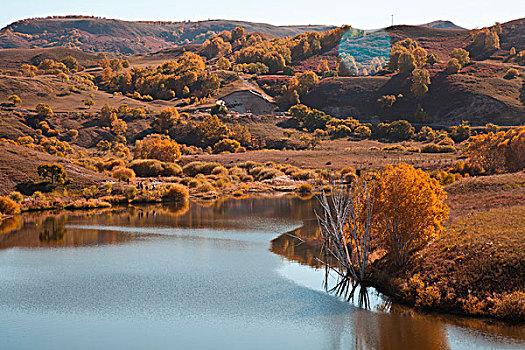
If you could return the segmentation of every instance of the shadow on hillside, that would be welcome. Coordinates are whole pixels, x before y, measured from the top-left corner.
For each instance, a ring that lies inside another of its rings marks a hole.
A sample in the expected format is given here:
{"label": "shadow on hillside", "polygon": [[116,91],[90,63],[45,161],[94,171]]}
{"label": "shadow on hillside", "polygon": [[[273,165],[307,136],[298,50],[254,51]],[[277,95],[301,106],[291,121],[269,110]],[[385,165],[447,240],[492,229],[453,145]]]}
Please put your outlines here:
{"label": "shadow on hillside", "polygon": [[24,195],[28,196],[32,196],[34,193],[38,191],[44,193],[48,193],[53,191],[57,186],[56,184],[52,184],[48,182],[40,182],[36,183],[32,181],[26,181],[28,182],[21,183],[16,186],[15,189]]}
{"label": "shadow on hillside", "polygon": [[525,79],[524,77],[523,82],[521,85],[520,94],[520,98],[521,104],[525,106]]}

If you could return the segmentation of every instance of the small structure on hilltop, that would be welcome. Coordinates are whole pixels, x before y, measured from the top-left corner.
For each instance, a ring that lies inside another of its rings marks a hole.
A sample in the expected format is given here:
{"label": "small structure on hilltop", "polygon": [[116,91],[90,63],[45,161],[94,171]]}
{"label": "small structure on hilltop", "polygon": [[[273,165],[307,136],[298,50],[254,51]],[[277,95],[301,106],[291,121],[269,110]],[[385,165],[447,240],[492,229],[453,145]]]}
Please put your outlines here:
{"label": "small structure on hilltop", "polygon": [[254,90],[239,90],[226,95],[221,98],[216,102],[220,103],[223,102],[227,109],[241,114],[252,114],[256,115],[275,114],[276,106],[271,100],[259,92]]}

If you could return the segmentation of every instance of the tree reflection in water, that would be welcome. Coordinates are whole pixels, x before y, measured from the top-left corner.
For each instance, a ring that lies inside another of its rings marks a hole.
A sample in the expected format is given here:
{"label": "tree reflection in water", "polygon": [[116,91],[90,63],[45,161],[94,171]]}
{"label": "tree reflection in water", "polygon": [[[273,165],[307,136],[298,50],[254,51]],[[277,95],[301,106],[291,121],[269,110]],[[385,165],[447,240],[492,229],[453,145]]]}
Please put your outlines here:
{"label": "tree reflection in water", "polygon": [[52,227],[44,229],[39,235],[39,241],[43,243],[50,244],[63,242],[67,233],[67,229],[65,227],[65,222],[66,221],[62,220],[58,222],[54,220],[52,222]]}

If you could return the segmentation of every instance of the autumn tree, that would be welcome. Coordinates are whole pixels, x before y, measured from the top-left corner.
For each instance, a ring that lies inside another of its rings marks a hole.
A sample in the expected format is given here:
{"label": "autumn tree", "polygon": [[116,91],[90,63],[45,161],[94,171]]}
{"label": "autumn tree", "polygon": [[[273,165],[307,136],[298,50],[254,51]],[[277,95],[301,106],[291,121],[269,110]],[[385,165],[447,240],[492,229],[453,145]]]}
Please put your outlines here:
{"label": "autumn tree", "polygon": [[422,67],[427,63],[427,59],[428,55],[426,50],[422,47],[418,47],[412,51],[412,54],[414,58],[414,63],[418,69]]}
{"label": "autumn tree", "polygon": [[61,61],[70,71],[75,72],[79,70],[79,64],[77,60],[77,59],[72,56],[68,56],[61,60]]}
{"label": "autumn tree", "polygon": [[503,172],[511,172],[523,170],[525,167],[525,127],[514,128],[507,131],[492,132],[487,134],[482,134],[471,137],[467,151],[471,162],[480,166],[488,173]]}
{"label": "autumn tree", "polygon": [[298,93],[294,85],[287,85],[283,87],[281,98],[280,96],[279,100],[279,104],[281,107],[288,108],[291,106],[295,105],[300,103],[300,98]]}
{"label": "autumn tree", "polygon": [[217,62],[218,68],[222,70],[230,70],[231,68],[231,62],[226,58],[225,57],[221,57]]}
{"label": "autumn tree", "polygon": [[441,185],[427,173],[420,169],[416,169],[408,164],[401,163],[395,167],[389,166],[379,174],[374,187],[374,229],[386,248],[391,257],[399,266],[403,266],[414,251],[421,248],[431,240],[439,235],[444,229],[443,225],[448,217],[449,207],[445,204],[446,194]]}
{"label": "autumn tree", "polygon": [[252,136],[247,126],[244,126],[239,124],[235,124],[231,129],[232,137],[233,139],[238,141],[241,145],[245,146],[249,146],[250,145],[252,140]]}
{"label": "autumn tree", "polygon": [[35,110],[40,118],[45,118],[50,117],[54,115],[54,113],[50,107],[46,104],[40,103],[36,105]]}
{"label": "autumn tree", "polygon": [[246,32],[244,28],[240,27],[235,27],[231,33],[231,40],[233,41],[238,40],[245,36],[246,34]]}
{"label": "autumn tree", "polygon": [[52,184],[55,183],[64,183],[67,178],[67,174],[62,165],[55,163],[50,164],[43,164],[39,165],[37,169],[38,173],[44,180],[49,178]]}
{"label": "autumn tree", "polygon": [[196,130],[198,136],[202,145],[207,146],[211,146],[223,139],[228,137],[230,131],[228,127],[220,120],[218,116],[214,115],[210,115],[205,117],[203,121],[197,125]]}
{"label": "autumn tree", "polygon": [[269,52],[262,57],[262,63],[266,65],[268,67],[269,71],[270,74],[274,74],[280,71],[282,71],[286,64],[286,62],[282,55],[276,52]]}
{"label": "autumn tree", "polygon": [[213,73],[206,75],[202,81],[201,88],[201,92],[203,96],[206,96],[211,95],[217,93],[220,87],[220,79],[217,74]]}
{"label": "autumn tree", "polygon": [[387,109],[392,107],[397,100],[397,97],[394,95],[383,95],[381,98],[377,99],[377,101],[382,109]]}
{"label": "autumn tree", "polygon": [[469,52],[461,48],[454,48],[450,55],[451,58],[456,58],[461,65],[462,66],[464,66],[470,62]]}
{"label": "autumn tree", "polygon": [[474,31],[473,40],[471,45],[472,49],[479,54],[486,54],[491,52],[500,48],[500,42],[499,33],[501,33],[501,26],[496,26],[489,28],[485,28]]}
{"label": "autumn tree", "polygon": [[173,162],[179,159],[181,156],[180,148],[177,142],[166,135],[152,134],[146,137],[142,140],[138,140],[135,145],[134,158],[137,159],[156,159],[165,162]]}
{"label": "autumn tree", "polygon": [[428,91],[428,85],[431,85],[430,76],[428,70],[422,68],[420,69],[415,69],[412,73],[412,80],[411,91],[416,97],[420,98],[424,96]]}
{"label": "autumn tree", "polygon": [[[414,52],[418,47],[417,42],[409,38],[405,39],[397,42],[392,45],[389,63],[388,66],[390,70],[404,73],[408,73],[417,68],[416,61],[416,57],[414,56]],[[420,57],[423,51],[419,50],[417,54],[418,54],[418,63],[422,63],[424,58]]]}
{"label": "autumn tree", "polygon": [[217,154],[222,153],[228,152],[229,153],[235,153],[241,146],[239,142],[235,140],[227,139],[222,139],[214,145],[213,149],[213,153]]}
{"label": "autumn tree", "polygon": [[11,199],[6,197],[0,196],[0,215],[4,214],[5,215],[10,215],[19,214],[20,212],[20,206],[16,202]]}
{"label": "autumn tree", "polygon": [[232,47],[230,43],[224,41],[222,37],[217,36],[207,40],[203,45],[203,52],[206,57],[211,58],[219,56],[223,56],[228,54],[232,52]]}
{"label": "autumn tree", "polygon": [[172,107],[167,107],[162,109],[160,113],[156,118],[153,124],[154,129],[159,133],[165,134],[169,132],[180,120],[180,116],[176,108]]}
{"label": "autumn tree", "polygon": [[439,57],[435,54],[432,53],[427,55],[427,63],[431,65],[429,66],[432,66],[437,63],[441,63],[441,61]]}
{"label": "autumn tree", "polygon": [[8,101],[14,106],[20,106],[22,104],[22,100],[21,99],[18,95],[12,95],[8,97]]}
{"label": "autumn tree", "polygon": [[116,135],[120,135],[124,134],[127,130],[127,124],[124,120],[117,118],[115,113],[112,114],[111,128],[112,132]]}
{"label": "autumn tree", "polygon": [[454,74],[458,73],[461,69],[462,67],[457,58],[451,58],[447,63],[446,68],[447,69],[445,69],[448,74]]}
{"label": "autumn tree", "polygon": [[317,72],[322,75],[323,75],[329,72],[330,70],[327,60],[321,60],[317,67]]}
{"label": "autumn tree", "polygon": [[456,142],[461,142],[468,139],[471,135],[471,128],[468,122],[469,121],[461,121],[463,122],[459,125],[450,127],[450,137]]}
{"label": "autumn tree", "polygon": [[289,112],[292,116],[292,117],[298,121],[300,126],[306,128],[308,131],[313,132],[317,129],[325,129],[327,124],[330,120],[330,116],[319,110],[310,108],[304,105],[299,104],[299,105],[292,106],[289,110]]}
{"label": "autumn tree", "polygon": [[296,74],[295,79],[296,77],[296,89],[299,95],[299,96],[303,96],[307,94],[310,90],[311,88],[317,84],[319,79],[316,73],[312,71],[304,71],[306,72]]}

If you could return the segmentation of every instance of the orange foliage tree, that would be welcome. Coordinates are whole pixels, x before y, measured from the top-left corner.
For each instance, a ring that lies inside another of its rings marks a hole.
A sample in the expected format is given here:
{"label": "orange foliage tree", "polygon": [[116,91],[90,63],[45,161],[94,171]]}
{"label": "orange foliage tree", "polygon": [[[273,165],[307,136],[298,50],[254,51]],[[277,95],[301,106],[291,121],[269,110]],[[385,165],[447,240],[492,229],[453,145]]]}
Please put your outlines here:
{"label": "orange foliage tree", "polygon": [[135,146],[134,157],[136,159],[156,159],[165,162],[173,162],[181,157],[181,152],[178,143],[166,135],[150,134],[142,140],[137,141]]}
{"label": "orange foliage tree", "polygon": [[395,167],[389,166],[380,173],[375,183],[374,190],[374,228],[378,236],[393,259],[398,265],[403,266],[412,252],[420,248],[443,231],[443,224],[448,217],[449,208],[444,202],[446,195],[441,185],[427,173],[420,169],[416,169],[408,164],[401,163]]}
{"label": "orange foliage tree", "polygon": [[495,133],[482,134],[472,137],[469,144],[468,151],[471,162],[480,166],[488,173],[500,172],[504,171],[511,172],[519,171],[525,168],[525,127],[511,129],[506,132],[502,131]]}

